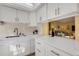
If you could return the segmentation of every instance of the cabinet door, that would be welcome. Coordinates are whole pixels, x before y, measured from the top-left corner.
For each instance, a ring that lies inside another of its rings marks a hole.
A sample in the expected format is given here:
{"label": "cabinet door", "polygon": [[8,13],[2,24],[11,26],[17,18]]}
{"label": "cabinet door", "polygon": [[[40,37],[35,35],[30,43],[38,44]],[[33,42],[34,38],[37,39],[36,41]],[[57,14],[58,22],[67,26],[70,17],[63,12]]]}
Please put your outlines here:
{"label": "cabinet door", "polygon": [[47,13],[48,19],[51,19],[57,16],[57,4],[55,3],[48,3],[48,7],[47,10],[48,8]]}
{"label": "cabinet door", "polygon": [[1,9],[1,16],[0,16],[2,21],[9,22],[14,22],[16,15],[16,10],[12,8],[2,6]]}
{"label": "cabinet door", "polygon": [[8,45],[0,45],[0,56],[8,56],[12,55],[10,52]]}
{"label": "cabinet door", "polygon": [[30,26],[37,26],[36,16],[36,12],[31,12],[29,17],[30,21]]}
{"label": "cabinet door", "polygon": [[69,56],[71,54],[66,53],[66,52],[56,48],[49,45],[47,45],[46,48],[46,55],[49,56]]}
{"label": "cabinet door", "polygon": [[36,13],[36,17],[37,23],[40,23],[40,10],[37,10]]}
{"label": "cabinet door", "polygon": [[47,4],[44,4],[41,8],[41,12],[42,20],[40,21],[44,21],[47,20]]}
{"label": "cabinet door", "polygon": [[17,16],[19,20],[20,23],[28,23],[28,14],[27,16],[28,13],[23,11],[17,10]]}
{"label": "cabinet door", "polygon": [[24,51],[22,51],[21,55],[29,55],[30,53],[30,40],[23,38],[25,39],[20,41],[20,46],[24,48]]}
{"label": "cabinet door", "polygon": [[41,23],[42,19],[42,8],[39,8],[39,10],[37,10],[36,15],[37,19],[36,17],[37,23]]}
{"label": "cabinet door", "polygon": [[58,8],[58,12],[59,16],[66,15],[71,13],[77,11],[77,4],[73,3],[59,3]]}
{"label": "cabinet door", "polygon": [[35,40],[36,39],[32,38],[30,40],[30,52],[33,53],[35,52]]}
{"label": "cabinet door", "polygon": [[38,56],[45,56],[46,55],[45,52],[45,47],[44,43],[40,41],[36,41],[35,44],[35,55]]}

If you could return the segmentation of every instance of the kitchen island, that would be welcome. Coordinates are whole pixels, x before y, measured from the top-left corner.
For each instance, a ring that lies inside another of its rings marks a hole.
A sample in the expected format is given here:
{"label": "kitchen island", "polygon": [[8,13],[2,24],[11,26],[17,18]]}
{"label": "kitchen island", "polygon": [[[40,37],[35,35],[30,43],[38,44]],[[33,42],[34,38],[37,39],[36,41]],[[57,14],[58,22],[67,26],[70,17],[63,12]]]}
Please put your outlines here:
{"label": "kitchen island", "polygon": [[79,54],[79,42],[77,42],[74,40],[62,37],[55,36],[53,37],[47,36],[49,37],[45,36],[39,36],[41,37],[38,36],[35,41],[36,46],[35,47],[35,51],[37,56],[78,56]]}

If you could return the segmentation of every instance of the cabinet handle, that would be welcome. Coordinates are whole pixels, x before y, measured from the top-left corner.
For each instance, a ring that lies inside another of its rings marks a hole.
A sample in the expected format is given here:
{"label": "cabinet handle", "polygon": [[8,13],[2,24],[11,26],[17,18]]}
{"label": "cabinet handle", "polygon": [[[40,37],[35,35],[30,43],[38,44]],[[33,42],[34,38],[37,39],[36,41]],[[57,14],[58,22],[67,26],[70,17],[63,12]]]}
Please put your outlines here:
{"label": "cabinet handle", "polygon": [[56,51],[51,50],[51,52],[58,56],[59,56],[61,55],[55,52]]}
{"label": "cabinet handle", "polygon": [[42,19],[42,17],[40,17],[40,22]]}
{"label": "cabinet handle", "polygon": [[55,17],[56,15],[56,8],[55,10]]}
{"label": "cabinet handle", "polygon": [[37,50],[38,52],[42,52],[38,49]]}
{"label": "cabinet handle", "polygon": [[60,13],[60,8],[58,8],[58,15],[60,14],[59,11]]}
{"label": "cabinet handle", "polygon": [[59,15],[56,13],[58,13],[56,8],[55,11],[55,16]]}

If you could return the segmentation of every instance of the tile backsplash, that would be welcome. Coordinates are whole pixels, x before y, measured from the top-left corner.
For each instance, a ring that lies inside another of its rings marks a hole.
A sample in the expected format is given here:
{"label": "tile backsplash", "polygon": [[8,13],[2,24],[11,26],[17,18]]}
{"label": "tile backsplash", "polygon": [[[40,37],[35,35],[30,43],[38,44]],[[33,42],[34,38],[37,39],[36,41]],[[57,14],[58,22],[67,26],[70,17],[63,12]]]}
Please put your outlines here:
{"label": "tile backsplash", "polygon": [[4,25],[0,25],[0,35],[5,35],[3,34],[8,35],[14,35],[14,28],[16,28],[17,27],[19,32],[23,33],[27,35],[28,34],[32,34],[32,33],[35,28],[31,27],[33,28],[27,26],[27,24],[19,23],[5,23]]}

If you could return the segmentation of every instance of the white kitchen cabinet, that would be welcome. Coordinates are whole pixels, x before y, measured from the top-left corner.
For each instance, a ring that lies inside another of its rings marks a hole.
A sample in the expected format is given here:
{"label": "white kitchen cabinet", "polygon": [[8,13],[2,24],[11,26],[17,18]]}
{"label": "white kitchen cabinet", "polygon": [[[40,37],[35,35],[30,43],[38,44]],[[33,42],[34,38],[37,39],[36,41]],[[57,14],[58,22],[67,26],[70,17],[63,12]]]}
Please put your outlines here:
{"label": "white kitchen cabinet", "polygon": [[10,22],[14,22],[16,15],[16,10],[12,8],[1,6],[0,9],[0,19],[1,21]]}
{"label": "white kitchen cabinet", "polygon": [[45,56],[45,46],[43,42],[36,40],[35,43],[35,55],[38,56]]}
{"label": "white kitchen cabinet", "polygon": [[[68,15],[71,16],[72,14],[71,13],[77,12],[77,9],[78,7],[77,8],[78,4],[75,4],[75,3],[58,3],[58,4],[57,3],[48,3],[47,7],[48,6],[48,8],[47,9],[49,10],[47,12],[48,19],[54,19],[54,18],[60,17],[60,16],[63,17],[63,16],[66,17],[65,15]],[[69,14],[70,14],[70,15]]]}
{"label": "white kitchen cabinet", "polygon": [[75,3],[59,3],[58,6],[58,15],[60,16],[67,15],[74,12],[77,12],[77,4]]}
{"label": "white kitchen cabinet", "polygon": [[41,21],[43,21],[47,20],[47,4],[44,4],[41,9],[41,14],[42,12],[41,17],[42,15]]}
{"label": "white kitchen cabinet", "polygon": [[42,11],[40,7],[39,10],[36,11],[36,17],[37,23],[41,23],[42,17]]}
{"label": "white kitchen cabinet", "polygon": [[16,9],[4,6],[0,6],[0,21],[10,22],[17,23],[29,23],[28,16],[28,12],[17,10]]}
{"label": "white kitchen cabinet", "polygon": [[37,15],[37,22],[40,23],[47,20],[47,4],[45,4],[40,8],[38,9],[36,13]]}
{"label": "white kitchen cabinet", "polygon": [[[62,49],[60,49],[58,47],[54,47],[52,44],[54,43],[48,43],[48,41],[45,41],[46,39],[45,40],[41,38],[39,39],[39,38],[35,40],[35,54],[36,56],[73,56],[69,52],[67,52]],[[49,39],[49,40],[51,40]],[[50,41],[49,42],[50,42]]]}
{"label": "white kitchen cabinet", "polygon": [[29,23],[28,17],[28,13],[24,11],[16,10],[17,15],[15,16],[18,18],[18,22],[23,23]]}
{"label": "white kitchen cabinet", "polygon": [[47,6],[47,17],[48,19],[52,19],[56,17],[57,16],[57,12],[58,4],[56,3],[48,3]]}
{"label": "white kitchen cabinet", "polygon": [[28,26],[37,26],[36,14],[36,12],[31,12],[29,15],[30,25]]}
{"label": "white kitchen cabinet", "polygon": [[9,46],[8,45],[0,45],[0,56],[8,56],[13,54],[10,53]]}
{"label": "white kitchen cabinet", "polygon": [[28,38],[27,40],[27,37],[21,37],[17,39],[19,39],[18,42],[20,42],[16,45],[20,45],[20,48],[22,48],[22,52],[17,55],[29,55],[30,53],[30,39]]}
{"label": "white kitchen cabinet", "polygon": [[34,53],[35,51],[35,40],[36,39],[32,38],[30,40],[30,53]]}
{"label": "white kitchen cabinet", "polygon": [[46,48],[46,56],[68,56],[70,55],[62,51],[61,50],[49,45],[47,45]]}

